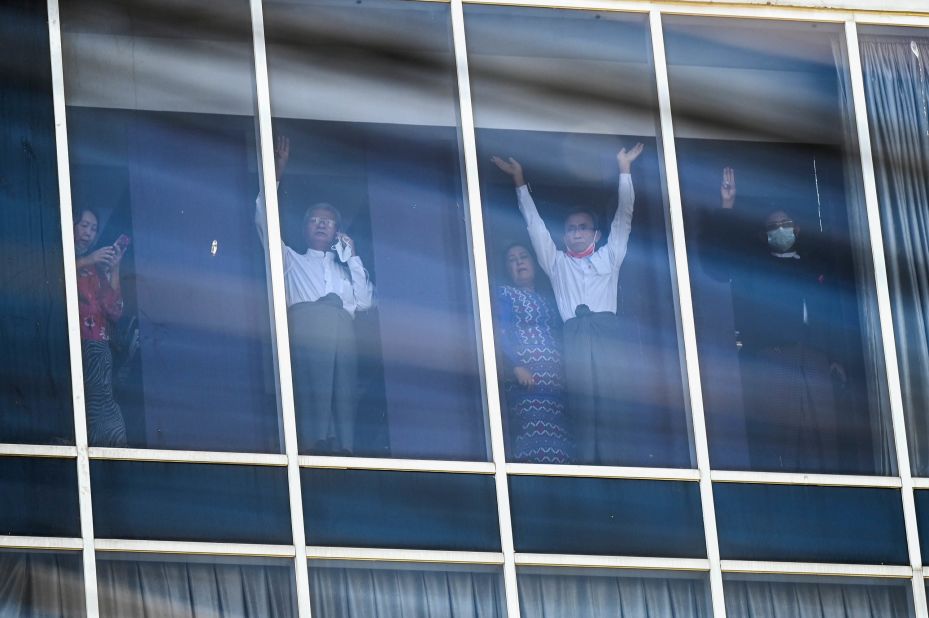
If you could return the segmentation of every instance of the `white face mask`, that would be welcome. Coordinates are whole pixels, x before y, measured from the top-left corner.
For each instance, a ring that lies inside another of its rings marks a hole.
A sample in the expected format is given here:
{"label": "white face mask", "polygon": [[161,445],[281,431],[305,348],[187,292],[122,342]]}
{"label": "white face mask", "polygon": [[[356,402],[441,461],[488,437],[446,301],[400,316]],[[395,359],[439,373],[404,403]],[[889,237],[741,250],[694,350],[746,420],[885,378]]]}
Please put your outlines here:
{"label": "white face mask", "polygon": [[780,227],[767,233],[767,238],[769,246],[776,252],[781,253],[788,251],[796,242],[796,235],[793,227]]}

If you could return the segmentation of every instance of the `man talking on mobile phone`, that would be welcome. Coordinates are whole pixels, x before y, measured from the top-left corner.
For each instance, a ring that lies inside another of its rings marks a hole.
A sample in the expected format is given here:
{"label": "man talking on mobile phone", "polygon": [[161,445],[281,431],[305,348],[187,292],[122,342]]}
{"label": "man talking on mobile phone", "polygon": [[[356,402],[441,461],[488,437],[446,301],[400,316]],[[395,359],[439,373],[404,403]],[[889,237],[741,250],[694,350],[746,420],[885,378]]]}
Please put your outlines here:
{"label": "man talking on mobile phone", "polygon": [[[343,233],[341,214],[337,208],[327,203],[318,203],[307,208],[303,220],[303,231],[307,246],[306,253],[299,253],[281,242],[282,248],[295,403],[301,451],[319,455],[352,455],[357,404],[357,357],[354,318],[355,312],[366,310],[374,306],[374,288],[350,237]],[[279,183],[289,159],[289,139],[282,135],[275,142],[276,177]],[[262,244],[267,248],[268,244],[264,195],[259,195],[256,204],[256,223]]]}

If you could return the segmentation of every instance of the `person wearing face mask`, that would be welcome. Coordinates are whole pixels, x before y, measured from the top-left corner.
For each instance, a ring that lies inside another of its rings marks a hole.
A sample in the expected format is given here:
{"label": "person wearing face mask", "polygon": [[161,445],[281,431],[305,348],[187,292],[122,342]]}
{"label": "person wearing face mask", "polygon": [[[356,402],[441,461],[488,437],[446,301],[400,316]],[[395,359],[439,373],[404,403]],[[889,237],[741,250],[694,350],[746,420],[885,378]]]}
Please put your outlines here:
{"label": "person wearing face mask", "polygon": [[[307,208],[303,220],[304,237],[308,247],[305,253],[299,253],[281,242],[284,265],[284,274],[295,404],[301,450],[316,455],[351,455],[353,451],[355,420],[358,396],[356,339],[353,319],[357,311],[364,311],[374,306],[374,287],[350,237],[342,232],[341,213],[328,203],[318,203]],[[289,138],[280,136],[275,145],[276,174],[279,183],[289,159]],[[264,195],[258,195],[255,219],[261,241],[267,251],[268,243]]]}
{"label": "person wearing face mask", "polygon": [[76,257],[77,283],[85,401],[88,429],[88,442],[90,446],[111,447],[127,447],[126,427],[120,407],[113,397],[113,358],[110,342],[111,332],[123,311],[120,281],[120,265],[126,248],[124,244],[109,245],[93,250],[98,236],[98,216],[91,209],[80,209],[74,220],[74,237]]}
{"label": "person wearing face mask", "polygon": [[493,163],[512,178],[517,192],[517,200],[541,268],[551,280],[559,313],[564,323],[563,349],[567,409],[574,422],[577,464],[627,464],[622,446],[636,441],[634,417],[637,411],[628,409],[629,390],[633,381],[623,340],[622,326],[616,315],[619,271],[625,257],[631,228],[634,200],[631,166],[644,149],[640,142],[631,148],[620,150],[616,157],[619,170],[618,205],[605,245],[597,248],[601,236],[596,215],[592,210],[578,208],[570,211],[564,220],[563,250],[558,249],[538,212],[525,180],[522,167],[515,159],[492,158]]}
{"label": "person wearing face mask", "polygon": [[846,382],[840,331],[839,282],[827,260],[820,255],[818,238],[805,236],[787,209],[771,210],[760,224],[736,208],[736,170],[724,168],[720,190],[721,208],[711,211],[703,223],[701,246],[717,252],[713,258],[704,260],[705,270],[719,280],[730,281],[735,325],[740,344],[739,353],[746,426],[753,469],[791,472],[806,469],[838,471],[840,465],[837,438],[840,434],[835,390]]}

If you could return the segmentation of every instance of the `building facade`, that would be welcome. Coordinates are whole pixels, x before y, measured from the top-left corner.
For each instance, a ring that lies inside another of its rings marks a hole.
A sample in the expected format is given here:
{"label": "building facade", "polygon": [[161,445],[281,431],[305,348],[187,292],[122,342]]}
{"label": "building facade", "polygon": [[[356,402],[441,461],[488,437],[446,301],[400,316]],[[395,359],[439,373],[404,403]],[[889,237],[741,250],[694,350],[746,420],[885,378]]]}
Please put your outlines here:
{"label": "building facade", "polygon": [[929,7],[921,0],[660,1],[654,0],[232,0],[208,4],[184,0],[12,0],[0,8],[4,47],[0,101],[0,586],[0,616],[470,617],[928,617],[925,554],[929,549]]}

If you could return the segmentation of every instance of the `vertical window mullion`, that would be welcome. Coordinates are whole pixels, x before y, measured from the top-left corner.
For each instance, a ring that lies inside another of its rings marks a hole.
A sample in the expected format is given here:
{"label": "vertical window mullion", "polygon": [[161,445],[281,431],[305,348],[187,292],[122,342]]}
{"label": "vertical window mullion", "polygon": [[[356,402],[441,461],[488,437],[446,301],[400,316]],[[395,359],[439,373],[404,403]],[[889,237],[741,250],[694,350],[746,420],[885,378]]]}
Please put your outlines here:
{"label": "vertical window mullion", "polygon": [[902,483],[901,491],[909,554],[913,575],[912,581],[916,615],[920,618],[927,618],[927,605],[915,504],[914,486],[911,472],[903,406],[902,392],[896,355],[896,349],[885,257],[867,112],[863,73],[859,49],[857,25],[854,20],[845,21],[845,29],[851,86],[855,112],[871,250],[873,261],[877,301],[891,411],[898,471]]}
{"label": "vertical window mullion", "polygon": [[75,442],[83,565],[83,578],[86,614],[87,618],[98,618],[99,614],[94,541],[94,532],[87,430],[77,287],[77,274],[73,232],[71,191],[61,31],[59,0],[48,0],[48,18],[57,168],[65,290]]}
{"label": "vertical window mullion", "polygon": [[495,482],[501,543],[504,559],[503,569],[507,614],[511,618],[520,618],[512,527],[510,510],[505,451],[491,307],[489,274],[486,256],[473,115],[462,0],[451,0],[452,33],[457,71],[458,95],[460,110],[460,128],[464,160],[468,207],[468,224],[480,339],[482,384],[484,388],[486,416],[490,431],[492,458],[495,465]]}
{"label": "vertical window mullion", "polygon": [[707,555],[710,565],[709,575],[713,617],[726,618],[715,510],[698,358],[694,315],[685,238],[682,206],[670,101],[669,82],[662,27],[662,15],[660,9],[652,9],[650,13],[651,35],[658,93],[662,152],[670,213],[671,231],[686,367],[695,449],[698,469]]}
{"label": "vertical window mullion", "polygon": [[295,550],[295,568],[298,617],[311,618],[310,593],[298,448],[286,302],[278,200],[275,178],[271,107],[262,0],[250,0],[254,49],[254,59],[257,102],[259,148],[261,165],[260,175],[267,215],[268,259],[270,280],[271,312],[273,319],[274,362],[277,368],[279,403],[282,417],[285,452],[288,461],[287,466],[292,533]]}

